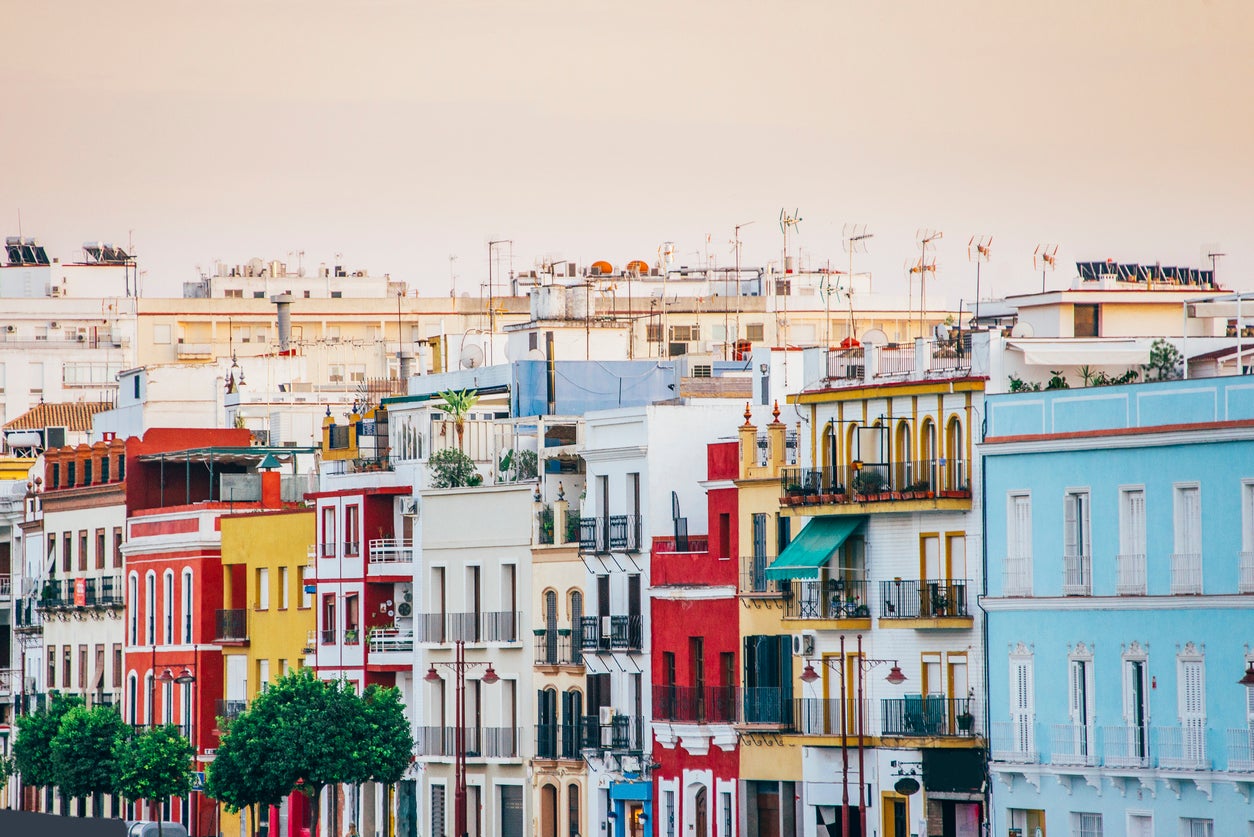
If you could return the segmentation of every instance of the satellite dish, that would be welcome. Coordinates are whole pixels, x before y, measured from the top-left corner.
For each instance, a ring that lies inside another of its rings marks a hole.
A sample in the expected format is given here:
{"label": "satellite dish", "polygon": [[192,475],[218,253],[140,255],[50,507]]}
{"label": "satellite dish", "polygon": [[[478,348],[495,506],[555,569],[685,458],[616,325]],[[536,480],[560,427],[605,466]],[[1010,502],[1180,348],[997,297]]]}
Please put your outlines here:
{"label": "satellite dish", "polygon": [[530,360],[537,360],[541,361],[545,360],[544,352],[539,349],[531,349],[526,353],[525,359]]}
{"label": "satellite dish", "polygon": [[894,785],[894,790],[898,793],[907,796],[911,795],[919,791],[920,785],[917,780],[909,776],[905,776],[897,780]]}
{"label": "satellite dish", "polygon": [[864,345],[878,345],[880,346],[887,345],[889,341],[885,332],[882,329],[874,328],[865,332],[859,340]]}
{"label": "satellite dish", "polygon": [[934,328],[934,338],[939,342],[948,342],[950,338],[950,330],[943,324],[937,324]]}
{"label": "satellite dish", "polygon": [[472,344],[463,348],[459,357],[460,363],[463,368],[473,369],[483,365],[484,359],[484,353],[481,347]]}
{"label": "satellite dish", "polygon": [[1011,330],[1011,337],[1020,338],[1030,338],[1034,336],[1034,329],[1028,322],[1017,322]]}

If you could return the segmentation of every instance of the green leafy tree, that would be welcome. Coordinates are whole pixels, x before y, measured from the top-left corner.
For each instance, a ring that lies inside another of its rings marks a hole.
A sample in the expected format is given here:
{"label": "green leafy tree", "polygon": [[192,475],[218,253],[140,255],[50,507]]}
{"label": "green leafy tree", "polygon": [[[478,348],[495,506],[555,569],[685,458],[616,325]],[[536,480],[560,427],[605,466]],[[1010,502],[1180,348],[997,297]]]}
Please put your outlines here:
{"label": "green leafy tree", "polygon": [[[116,789],[129,799],[146,799],[158,802],[174,796],[186,796],[191,790],[191,764],[195,749],[180,733],[177,727],[167,724],[146,729],[139,733],[119,740],[113,754],[116,765]],[[162,834],[160,814],[158,812],[158,835]]]}
{"label": "green leafy tree", "polygon": [[293,780],[282,759],[273,758],[275,743],[271,733],[281,720],[274,715],[275,704],[263,704],[259,709],[255,706],[228,721],[220,721],[223,733],[215,759],[210,763],[207,773],[206,794],[224,803],[228,811],[235,813],[246,808],[251,812],[252,833],[255,837],[257,824],[257,806],[279,805],[292,788]]}
{"label": "green leafy tree", "polygon": [[477,485],[482,482],[482,477],[478,472],[472,459],[459,449],[446,448],[433,454],[428,461],[432,479],[432,488],[448,488]]}
{"label": "green leafy tree", "polygon": [[79,704],[69,709],[62,717],[57,734],[52,739],[50,748],[51,764],[57,786],[70,797],[81,798],[114,791],[116,768],[113,754],[118,741],[125,736],[128,730],[119,713],[111,707],[97,706],[89,710]]}
{"label": "green leafy tree", "polygon": [[17,733],[13,748],[13,761],[15,769],[25,785],[40,787],[54,786],[58,784],[58,778],[53,759],[52,744],[60,729],[62,720],[69,711],[82,706],[82,700],[76,696],[64,696],[53,694],[46,710],[20,715],[16,722]]}
{"label": "green leafy tree", "polygon": [[438,394],[446,402],[446,409],[453,418],[455,430],[457,437],[459,450],[463,450],[463,441],[466,417],[480,398],[476,392],[467,389],[460,391],[449,390]]}
{"label": "green leafy tree", "polygon": [[1181,377],[1181,369],[1182,355],[1175,345],[1165,339],[1159,338],[1152,343],[1150,352],[1149,363],[1142,366],[1147,381],[1156,381],[1173,380]]}
{"label": "green leafy tree", "polygon": [[365,728],[362,742],[364,750],[360,758],[365,776],[361,781],[373,781],[385,784],[394,784],[400,780],[413,759],[413,742],[411,730],[398,689],[370,685],[359,699]]}

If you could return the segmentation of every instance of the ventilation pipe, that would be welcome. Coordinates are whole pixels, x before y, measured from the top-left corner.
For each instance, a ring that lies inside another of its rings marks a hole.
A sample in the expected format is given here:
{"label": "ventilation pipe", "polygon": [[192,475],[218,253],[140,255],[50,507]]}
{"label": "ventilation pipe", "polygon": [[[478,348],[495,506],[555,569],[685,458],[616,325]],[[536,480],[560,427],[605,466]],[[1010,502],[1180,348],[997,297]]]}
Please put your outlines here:
{"label": "ventilation pipe", "polygon": [[285,353],[290,349],[291,335],[291,315],[290,310],[293,298],[290,294],[280,294],[271,297],[271,301],[277,308],[277,324],[279,348],[281,353]]}

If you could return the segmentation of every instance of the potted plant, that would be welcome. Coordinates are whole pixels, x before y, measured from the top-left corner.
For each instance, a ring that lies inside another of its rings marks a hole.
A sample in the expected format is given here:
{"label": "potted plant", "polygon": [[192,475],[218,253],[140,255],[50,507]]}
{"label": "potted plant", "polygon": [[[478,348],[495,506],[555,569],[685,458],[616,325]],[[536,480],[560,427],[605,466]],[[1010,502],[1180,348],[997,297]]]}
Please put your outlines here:
{"label": "potted plant", "polygon": [[878,495],[884,484],[883,475],[877,471],[864,469],[858,471],[853,478],[852,483],[853,490],[858,494],[867,497],[874,495]]}
{"label": "potted plant", "polygon": [[965,711],[958,715],[956,719],[959,730],[965,733],[971,732],[973,728],[975,719],[973,714],[968,711]]}

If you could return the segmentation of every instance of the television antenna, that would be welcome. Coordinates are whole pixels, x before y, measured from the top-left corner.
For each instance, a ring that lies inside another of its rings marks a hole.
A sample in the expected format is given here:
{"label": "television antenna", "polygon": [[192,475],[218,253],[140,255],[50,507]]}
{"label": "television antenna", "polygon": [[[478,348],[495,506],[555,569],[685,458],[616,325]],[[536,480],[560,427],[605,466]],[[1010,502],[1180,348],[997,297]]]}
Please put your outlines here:
{"label": "television antenna", "polygon": [[[799,214],[799,209],[795,209],[793,214],[789,215],[785,209],[781,208],[779,223],[783,239],[783,257],[782,272],[784,276],[788,276],[792,271],[789,265],[789,238],[790,230],[797,230],[802,219]],[[781,319],[779,307],[777,310],[777,333],[781,345],[788,346],[787,323],[787,299],[792,287],[786,285],[788,293],[783,294],[783,306]],[[787,382],[787,369],[785,365],[785,385]],[[780,296],[777,291],[776,298]]]}
{"label": "television antenna", "polygon": [[[843,246],[849,257],[849,264],[846,293],[850,307],[849,337],[854,338],[855,330],[853,302],[853,289],[854,271],[853,258],[856,253],[867,254],[867,242],[874,237],[874,233],[867,233],[865,224],[854,224],[846,223],[842,229],[842,240]],[[870,291],[870,279],[868,275],[868,291]]]}
{"label": "television antenna", "polygon": [[1046,273],[1054,270],[1056,266],[1056,255],[1059,248],[1058,244],[1038,244],[1033,253],[1033,259],[1034,269],[1041,269],[1042,279],[1042,293],[1046,292]]}
{"label": "television antenna", "polygon": [[[736,340],[740,339],[741,281],[741,257],[742,243],[740,239],[740,229],[754,223],[753,220],[734,225],[734,237],[732,241],[735,263],[736,308],[735,317],[735,326]],[[727,308],[724,304],[725,314],[725,320],[724,359],[731,359],[728,353],[728,341],[729,341]]]}
{"label": "television antenna", "polygon": [[450,275],[450,298],[456,298],[456,282],[457,276],[455,272],[455,263],[458,258],[455,254],[448,255]]}
{"label": "television antenna", "polygon": [[968,259],[976,264],[976,285],[975,318],[978,324],[979,316],[980,292],[980,270],[981,264],[990,260],[992,236],[971,236],[968,245]]}
{"label": "television antenna", "polygon": [[[935,277],[936,269],[935,243],[943,237],[943,231],[921,228],[916,233],[916,240],[920,248],[920,257],[909,270],[910,275],[918,274],[920,282],[920,336],[922,336],[926,306],[926,295],[925,288],[926,278],[929,272]],[[929,261],[928,254],[929,248],[934,251]],[[909,304],[912,310],[912,298]]]}

